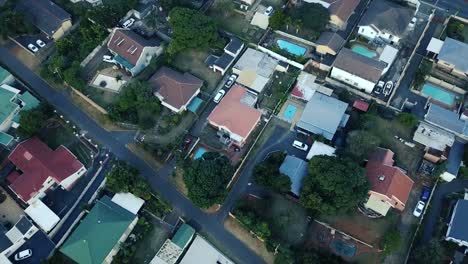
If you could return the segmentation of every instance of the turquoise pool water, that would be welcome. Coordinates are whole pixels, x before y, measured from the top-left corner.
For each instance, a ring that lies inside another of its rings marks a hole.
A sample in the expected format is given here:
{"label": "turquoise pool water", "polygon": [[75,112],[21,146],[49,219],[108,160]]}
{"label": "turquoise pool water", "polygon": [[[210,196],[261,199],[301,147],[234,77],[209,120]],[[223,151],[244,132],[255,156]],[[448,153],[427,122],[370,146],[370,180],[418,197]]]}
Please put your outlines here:
{"label": "turquoise pool water", "polygon": [[303,47],[287,41],[283,40],[277,40],[277,43],[278,47],[294,55],[298,56],[302,56],[306,53],[307,49]]}
{"label": "turquoise pool water", "polygon": [[455,99],[455,95],[454,94],[449,92],[430,83],[425,83],[422,90],[422,93],[427,96],[431,96],[433,99],[441,102],[450,106],[454,104]]}
{"label": "turquoise pool water", "polygon": [[377,52],[373,51],[362,45],[356,44],[354,45],[353,45],[351,49],[352,51],[367,57],[372,58],[376,57],[377,56]]}
{"label": "turquoise pool water", "polygon": [[292,119],[294,116],[297,110],[297,108],[296,107],[292,105],[288,105],[286,108],[284,114],[283,112],[283,116],[289,119]]}
{"label": "turquoise pool water", "polygon": [[198,159],[202,157],[204,153],[208,152],[207,151],[206,149],[199,147],[201,148],[198,148],[194,156],[193,157],[194,160]]}

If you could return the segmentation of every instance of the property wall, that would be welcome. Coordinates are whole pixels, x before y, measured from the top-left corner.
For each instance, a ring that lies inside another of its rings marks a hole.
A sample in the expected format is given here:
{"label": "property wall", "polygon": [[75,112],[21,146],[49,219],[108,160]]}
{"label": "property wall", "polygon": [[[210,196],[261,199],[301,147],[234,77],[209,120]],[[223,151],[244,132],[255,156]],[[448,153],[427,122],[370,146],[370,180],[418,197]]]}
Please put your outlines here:
{"label": "property wall", "polygon": [[311,3],[315,3],[320,4],[324,7],[328,9],[329,8],[331,4],[329,2],[321,0],[304,0],[304,2]]}
{"label": "property wall", "polygon": [[448,241],[453,242],[459,245],[459,246],[463,246],[468,247],[468,241],[465,241],[450,237],[446,237],[446,239],[444,240]]}
{"label": "property wall", "polygon": [[331,73],[331,77],[344,82],[359,89],[361,89],[365,90],[365,92],[370,94],[374,88],[376,84],[370,81],[364,79],[340,69],[335,67],[333,67]]}
{"label": "property wall", "polygon": [[74,173],[61,182],[60,184],[64,189],[69,190],[70,190],[78,179],[86,173],[86,169],[84,166],[78,170]]}

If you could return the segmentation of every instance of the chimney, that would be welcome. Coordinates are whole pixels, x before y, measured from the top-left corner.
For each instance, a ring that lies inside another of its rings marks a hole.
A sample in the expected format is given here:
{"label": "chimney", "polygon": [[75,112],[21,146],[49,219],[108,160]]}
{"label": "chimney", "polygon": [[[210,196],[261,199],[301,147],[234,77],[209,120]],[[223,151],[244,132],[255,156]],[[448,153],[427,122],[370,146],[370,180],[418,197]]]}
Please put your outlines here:
{"label": "chimney", "polygon": [[385,175],[382,175],[378,176],[379,181],[384,181],[385,177]]}

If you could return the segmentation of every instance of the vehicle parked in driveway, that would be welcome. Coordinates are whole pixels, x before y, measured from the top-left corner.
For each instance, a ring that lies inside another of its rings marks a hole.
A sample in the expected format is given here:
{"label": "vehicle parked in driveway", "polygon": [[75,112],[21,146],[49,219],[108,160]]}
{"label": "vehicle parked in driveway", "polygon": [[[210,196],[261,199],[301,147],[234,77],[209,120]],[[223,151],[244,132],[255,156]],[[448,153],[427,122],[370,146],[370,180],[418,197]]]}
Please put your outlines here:
{"label": "vehicle parked in driveway", "polygon": [[271,16],[274,10],[272,6],[268,6],[270,7],[267,7],[266,11],[264,13],[265,15],[270,16]]}
{"label": "vehicle parked in driveway", "polygon": [[129,28],[134,24],[135,20],[134,18],[131,18],[127,20],[123,23],[123,27],[125,28]]}
{"label": "vehicle parked in driveway", "polygon": [[226,92],[224,91],[226,90],[220,90],[215,96],[213,100],[215,103],[219,103],[224,96]]}
{"label": "vehicle parked in driveway", "polygon": [[32,251],[31,249],[28,249],[24,250],[16,254],[14,257],[15,260],[18,261],[26,259],[32,256]]}
{"label": "vehicle parked in driveway", "polygon": [[421,201],[418,201],[418,202],[413,212],[413,215],[416,217],[420,217],[423,211],[425,206],[425,202]]}
{"label": "vehicle parked in driveway", "polygon": [[112,56],[108,55],[103,55],[103,61],[110,63],[114,63],[115,62]]}
{"label": "vehicle parked in driveway", "polygon": [[293,144],[291,145],[294,147],[301,150],[306,151],[308,150],[308,145],[304,143],[297,140],[294,140]]}
{"label": "vehicle parked in driveway", "polygon": [[383,88],[385,84],[385,82],[381,81],[379,81],[374,91],[375,94],[381,94]]}
{"label": "vehicle parked in driveway", "polygon": [[423,186],[420,198],[421,201],[426,202],[427,202],[431,193],[431,188],[427,186]]}
{"label": "vehicle parked in driveway", "polygon": [[385,96],[389,96],[390,95],[393,88],[393,83],[392,81],[388,81],[385,85],[384,90],[383,88],[383,93]]}
{"label": "vehicle parked in driveway", "polygon": [[41,48],[46,46],[46,45],[42,40],[38,39],[37,41],[36,39],[36,44]]}
{"label": "vehicle parked in driveway", "polygon": [[34,53],[38,52],[38,48],[33,44],[32,43],[28,44],[27,48],[28,46],[28,50],[29,49]]}
{"label": "vehicle parked in driveway", "polygon": [[225,84],[224,86],[229,89],[229,88],[233,87],[232,86],[235,82],[238,76],[234,74],[232,74],[228,79]]}

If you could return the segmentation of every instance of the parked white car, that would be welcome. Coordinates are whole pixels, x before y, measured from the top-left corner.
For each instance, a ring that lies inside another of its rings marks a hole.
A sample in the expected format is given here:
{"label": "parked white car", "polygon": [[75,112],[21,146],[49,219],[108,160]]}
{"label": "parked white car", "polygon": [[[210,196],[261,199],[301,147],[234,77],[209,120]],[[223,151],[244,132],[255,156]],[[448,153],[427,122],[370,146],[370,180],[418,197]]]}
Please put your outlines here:
{"label": "parked white car", "polygon": [[123,23],[123,27],[125,28],[129,28],[134,24],[135,20],[134,18],[131,18],[127,20]]}
{"label": "parked white car", "polygon": [[422,201],[418,201],[418,202],[415,209],[414,208],[413,215],[416,217],[420,217],[424,209],[425,205],[426,204]]}
{"label": "parked white car", "polygon": [[46,45],[42,40],[38,39],[37,41],[36,39],[36,44],[41,48],[46,46]]}
{"label": "parked white car", "polygon": [[24,250],[16,254],[14,257],[15,260],[18,261],[26,259],[32,256],[32,251],[31,249],[28,249]]}
{"label": "parked white car", "polygon": [[271,16],[274,10],[272,6],[271,6],[267,7],[267,8],[264,14],[268,16]]}
{"label": "parked white car", "polygon": [[226,90],[220,90],[216,95],[213,100],[215,103],[219,103],[224,96],[226,92],[224,91]]}
{"label": "parked white car", "polygon": [[34,53],[38,52],[38,48],[33,44],[32,43],[28,44],[27,48],[28,46],[28,50],[29,49]]}
{"label": "parked white car", "polygon": [[393,87],[393,83],[392,81],[388,81],[385,85],[384,90],[383,88],[383,92],[384,96],[389,96],[391,94]]}
{"label": "parked white car", "polygon": [[297,140],[294,140],[293,144],[291,145],[294,147],[301,150],[306,151],[308,150],[308,145],[304,143]]}
{"label": "parked white car", "polygon": [[103,57],[103,61],[110,63],[114,63],[115,62],[112,56],[108,55],[104,55]]}

